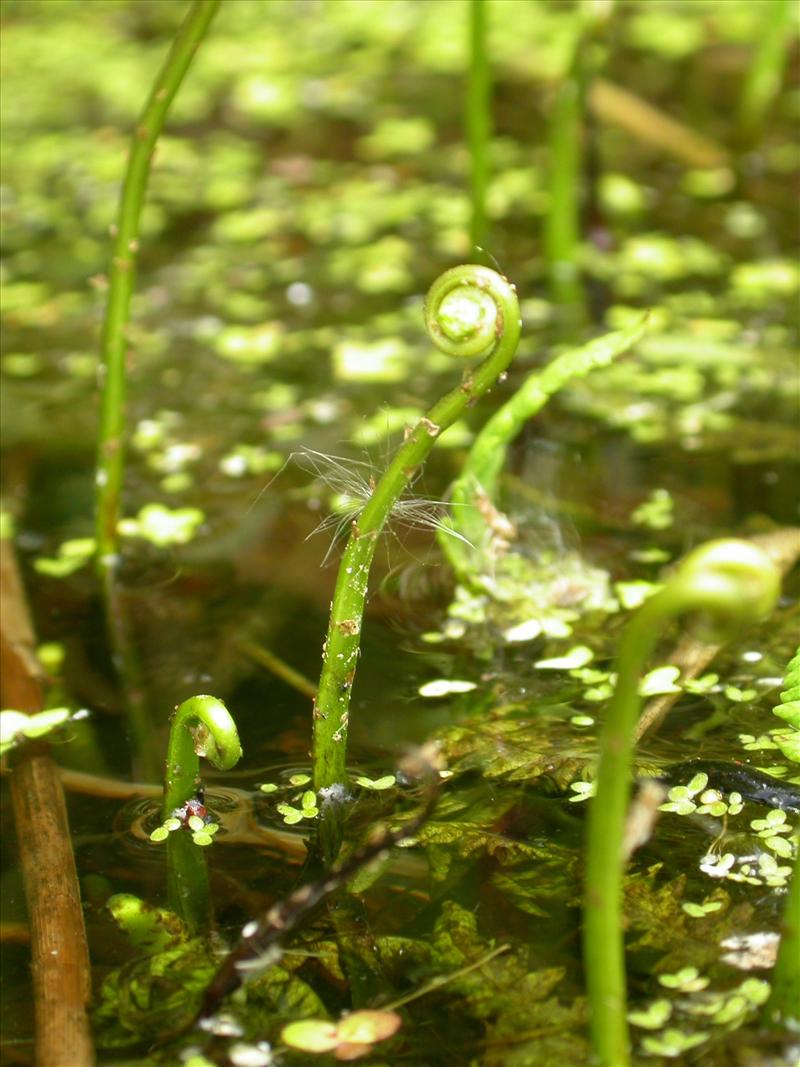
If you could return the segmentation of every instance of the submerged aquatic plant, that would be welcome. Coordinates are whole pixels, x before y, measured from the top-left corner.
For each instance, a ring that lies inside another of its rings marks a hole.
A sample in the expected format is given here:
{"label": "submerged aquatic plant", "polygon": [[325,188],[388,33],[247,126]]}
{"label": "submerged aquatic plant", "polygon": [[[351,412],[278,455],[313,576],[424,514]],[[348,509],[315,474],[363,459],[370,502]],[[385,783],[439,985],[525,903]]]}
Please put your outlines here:
{"label": "submerged aquatic plant", "polygon": [[167,754],[162,813],[165,824],[174,818],[195,831],[195,839],[181,832],[170,833],[167,839],[168,897],[170,908],[193,929],[203,926],[209,920],[210,900],[205,859],[199,846],[208,842],[195,840],[201,827],[192,819],[204,820],[196,804],[199,784],[200,756],[205,756],[218,770],[230,770],[240,759],[242,750],[235,722],[222,701],[212,696],[198,695],[186,700],[176,709],[171,725]]}
{"label": "submerged aquatic plant", "polygon": [[[173,99],[218,8],[220,0],[193,0],[140,116],[133,135],[116,220],[102,340],[101,408],[96,479],[96,525],[97,563],[111,640],[123,674],[134,676],[138,673],[115,583],[118,552],[120,505],[125,463],[125,407],[127,387],[126,365],[129,354],[128,326],[139,250],[140,220],[153,154]],[[131,726],[141,760],[148,762],[143,754],[149,751],[149,726],[137,687],[134,683],[129,699]]]}
{"label": "submerged aquatic plant", "polygon": [[[416,476],[439,436],[497,381],[514,356],[520,333],[519,304],[512,284],[494,271],[478,265],[463,265],[447,271],[434,282],[426,298],[425,319],[430,338],[441,351],[456,358],[484,358],[477,367],[466,369],[459,385],[439,401],[416,424],[377,483],[367,503],[353,522],[338,572],[326,641],[318,693],[314,706],[312,755],[316,791],[343,784],[346,779],[346,748],[350,696],[359,653],[361,627],[370,569],[378,537],[397,501]],[[330,860],[338,846],[335,832],[323,850]]]}
{"label": "submerged aquatic plant", "polygon": [[591,802],[588,823],[585,901],[584,955],[591,1012],[591,1034],[598,1061],[605,1067],[625,1067],[629,1060],[622,912],[623,845],[627,802],[629,797],[634,729],[641,702],[638,679],[664,625],[675,616],[698,612],[710,615],[716,629],[734,631],[770,613],[776,603],[780,588],[780,573],[765,553],[747,541],[724,539],[700,546],[685,558],[662,590],[646,601],[626,627],[620,642],[617,660],[617,680],[601,736],[595,798]]}

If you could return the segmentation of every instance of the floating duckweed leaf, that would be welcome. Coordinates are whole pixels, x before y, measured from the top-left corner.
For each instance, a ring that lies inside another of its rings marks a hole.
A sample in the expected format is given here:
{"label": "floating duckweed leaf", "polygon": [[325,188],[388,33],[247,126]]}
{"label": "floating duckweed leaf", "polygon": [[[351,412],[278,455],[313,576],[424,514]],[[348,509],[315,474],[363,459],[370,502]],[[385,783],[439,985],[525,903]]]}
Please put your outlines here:
{"label": "floating duckweed leaf", "polygon": [[658,583],[640,580],[613,583],[614,592],[625,610],[635,610],[647,599],[663,587]]}
{"label": "floating duckweed leaf", "polygon": [[364,776],[360,776],[356,778],[356,783],[363,788],[375,791],[380,791],[388,789],[395,785],[396,779],[394,775],[387,775],[375,780],[370,779]]}
{"label": "floating duckweed leaf", "polygon": [[569,670],[582,667],[592,661],[594,654],[588,646],[578,645],[569,650],[565,655],[558,657],[536,661],[533,666],[538,669]]}
{"label": "floating duckweed leaf", "polygon": [[673,1028],[664,1031],[657,1037],[647,1037],[643,1039],[642,1046],[644,1051],[651,1055],[658,1055],[673,1058],[707,1041],[710,1035],[706,1032],[685,1033]]}
{"label": "floating duckweed leaf", "polygon": [[119,524],[120,533],[127,536],[138,536],[160,547],[176,544],[185,544],[192,540],[205,519],[205,515],[200,509],[191,507],[172,509],[160,504],[148,504],[141,509],[135,519],[122,519]]}
{"label": "floating duckweed leaf", "polygon": [[94,538],[79,538],[66,541],[61,544],[55,557],[39,557],[34,560],[33,566],[36,571],[49,577],[59,578],[68,576],[84,566],[94,555],[96,548],[96,542]]}
{"label": "floating duckweed leaf", "polygon": [[341,341],[333,350],[333,369],[335,377],[341,381],[397,382],[405,379],[407,348],[406,344],[398,338],[388,338],[375,342]]}
{"label": "floating duckweed leaf", "polygon": [[646,1029],[660,1029],[669,1019],[672,1013],[672,1005],[670,1001],[665,999],[660,999],[651,1003],[646,1010],[629,1012],[627,1017],[632,1024]]}
{"label": "floating duckweed leaf", "polygon": [[173,832],[179,829],[183,825],[180,819],[174,816],[171,816],[166,819],[162,825],[169,832]]}
{"label": "floating duckweed leaf", "polygon": [[367,1010],[360,1010],[345,1016],[338,1024],[338,1034],[341,1041],[363,1044],[373,1044],[387,1039],[397,1032],[402,1023],[400,1016],[391,1011]]}
{"label": "floating duckweed leaf", "polygon": [[258,787],[261,792],[268,793],[272,793],[278,791],[279,787],[276,783],[263,783]]}
{"label": "floating duckweed leaf", "polygon": [[149,838],[152,842],[157,843],[166,840],[169,835],[169,831],[166,827],[162,825],[153,830],[149,836]]}
{"label": "floating duckweed leaf", "polygon": [[673,974],[662,974],[658,976],[658,982],[667,988],[678,990],[683,993],[696,992],[706,988],[709,983],[709,978],[700,976],[697,967],[688,966]]}
{"label": "floating duckweed leaf", "polygon": [[453,694],[469,692],[477,688],[476,683],[464,680],[455,680],[439,679],[424,684],[418,688],[418,694],[424,697],[436,698]]}
{"label": "floating duckweed leaf", "polygon": [[634,524],[652,529],[662,530],[670,527],[674,520],[674,505],[671,495],[666,489],[658,488],[652,491],[647,499],[634,510],[631,517]]}
{"label": "floating duckweed leaf", "polygon": [[279,322],[269,322],[253,327],[233,326],[223,329],[216,339],[214,348],[221,357],[239,364],[257,366],[270,361],[278,355],[283,337],[283,328]]}
{"label": "floating duckweed leaf", "polygon": [[750,688],[742,689],[736,686],[729,685],[724,687],[723,691],[726,698],[736,703],[745,703],[754,699],[757,694],[755,689]]}
{"label": "floating duckweed leaf", "polygon": [[204,830],[205,824],[204,819],[197,815],[190,815],[187,821],[187,824],[190,829],[196,833]]}
{"label": "floating duckweed leaf", "polygon": [[305,1020],[288,1024],[281,1032],[281,1040],[290,1047],[309,1053],[323,1053],[331,1051],[336,1048],[340,1041],[338,1029],[334,1023],[322,1020]]}
{"label": "floating duckweed leaf", "polygon": [[699,904],[693,902],[686,902],[682,903],[681,907],[690,917],[697,918],[701,918],[722,908],[724,904],[720,901],[713,900]]}
{"label": "floating duckweed leaf", "polygon": [[213,843],[213,836],[205,830],[196,830],[192,835],[192,840],[197,846],[206,847]]}
{"label": "floating duckweed leaf", "polygon": [[25,738],[36,738],[44,736],[54,729],[70,720],[72,713],[68,708],[60,707],[29,715],[23,712],[10,709],[0,711],[0,756]]}
{"label": "floating duckweed leaf", "polygon": [[514,626],[504,631],[503,636],[504,640],[508,643],[523,643],[536,639],[542,632],[542,623],[537,619],[530,619]]}
{"label": "floating duckweed leaf", "polygon": [[581,782],[572,783],[569,788],[576,794],[568,799],[569,801],[575,803],[588,800],[596,794],[596,782]]}
{"label": "floating duckweed leaf", "polygon": [[675,684],[681,673],[679,667],[668,665],[651,670],[641,681],[639,687],[639,694],[644,697],[650,697],[658,695],[677,693],[681,691],[680,686]]}
{"label": "floating duckweed leaf", "polygon": [[305,773],[297,773],[299,774],[294,774],[289,777],[289,783],[293,786],[298,787],[306,784],[311,781],[311,776]]}

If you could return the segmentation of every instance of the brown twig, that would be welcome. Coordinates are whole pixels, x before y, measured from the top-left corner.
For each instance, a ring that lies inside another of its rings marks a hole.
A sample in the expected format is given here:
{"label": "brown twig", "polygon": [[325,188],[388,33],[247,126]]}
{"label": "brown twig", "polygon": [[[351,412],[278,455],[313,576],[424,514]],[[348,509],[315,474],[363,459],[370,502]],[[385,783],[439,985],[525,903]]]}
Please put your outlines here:
{"label": "brown twig", "polygon": [[[91,991],[91,974],[76,869],[71,846],[65,799],[58,768],[50,756],[48,746],[40,741],[23,743],[9,780],[30,925],[32,970],[36,1027],[36,1064],[40,1067],[90,1067],[95,1062],[87,1012]],[[2,704],[6,707],[32,714],[42,709],[42,675],[35,656],[33,631],[11,543],[5,539],[0,544],[0,587],[3,609],[0,625],[0,665],[2,669]]]}

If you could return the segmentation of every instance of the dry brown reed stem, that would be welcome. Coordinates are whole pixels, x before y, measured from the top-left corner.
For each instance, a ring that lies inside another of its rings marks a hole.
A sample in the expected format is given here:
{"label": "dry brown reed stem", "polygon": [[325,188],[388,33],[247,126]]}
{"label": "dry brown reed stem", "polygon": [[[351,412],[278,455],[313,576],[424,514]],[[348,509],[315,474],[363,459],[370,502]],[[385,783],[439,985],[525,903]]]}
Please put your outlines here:
{"label": "dry brown reed stem", "polygon": [[[30,926],[31,958],[36,1029],[35,1044],[37,1067],[92,1067],[94,1056],[87,1011],[91,993],[91,973],[76,869],[71,844],[65,798],[57,766],[44,742],[28,742],[21,746],[9,779]],[[3,607],[0,629],[1,700],[4,707],[29,713],[42,710],[42,679],[35,651],[33,630],[10,540],[0,541],[0,593]]]}

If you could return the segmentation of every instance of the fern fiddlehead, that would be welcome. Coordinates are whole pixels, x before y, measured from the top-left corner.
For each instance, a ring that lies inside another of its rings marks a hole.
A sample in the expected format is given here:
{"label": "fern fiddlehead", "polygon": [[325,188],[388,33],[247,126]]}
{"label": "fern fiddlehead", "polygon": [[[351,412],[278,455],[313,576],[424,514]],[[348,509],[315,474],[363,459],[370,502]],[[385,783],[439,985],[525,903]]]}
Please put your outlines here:
{"label": "fern fiddlehead", "polygon": [[475,368],[466,368],[460,384],[437,402],[416,424],[377,483],[367,503],[353,523],[339,568],[325,645],[319,687],[314,706],[313,741],[314,787],[318,790],[345,782],[346,748],[350,694],[358,659],[361,627],[369,574],[377,539],[398,499],[418,472],[440,435],[492,386],[508,366],[516,350],[520,332],[519,304],[513,286],[495,271],[475,264],[449,269],[433,283],[425,302],[425,323],[432,342],[444,353],[462,359],[484,358]]}
{"label": "fern fiddlehead", "polygon": [[584,956],[591,1015],[591,1031],[597,1062],[604,1067],[626,1067],[629,1061],[622,917],[623,844],[627,803],[629,798],[634,729],[640,706],[639,682],[644,666],[666,622],[680,615],[699,612],[709,616],[717,629],[735,632],[770,613],[780,592],[780,572],[764,552],[748,541],[725,539],[699,546],[684,559],[663,589],[647,600],[628,624],[620,641],[617,659],[617,680],[601,734],[596,793],[591,803],[588,822],[584,914]]}

